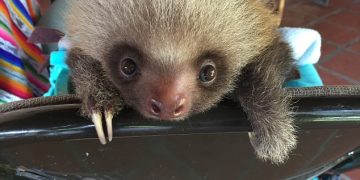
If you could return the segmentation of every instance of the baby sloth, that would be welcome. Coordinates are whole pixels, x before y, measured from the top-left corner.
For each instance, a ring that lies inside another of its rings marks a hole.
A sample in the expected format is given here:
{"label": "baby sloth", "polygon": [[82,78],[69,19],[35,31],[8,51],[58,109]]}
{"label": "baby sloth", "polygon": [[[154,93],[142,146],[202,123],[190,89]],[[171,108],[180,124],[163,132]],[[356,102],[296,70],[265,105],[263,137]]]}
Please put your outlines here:
{"label": "baby sloth", "polygon": [[281,41],[277,28],[277,20],[269,9],[260,0],[153,0],[149,1],[139,0],[78,0],[73,2],[67,17],[67,34],[72,44],[68,59],[77,95],[82,99],[82,114],[92,119],[101,143],[106,144],[105,135],[102,126],[102,114],[106,122],[108,135],[108,141],[112,141],[112,117],[125,105],[132,107],[147,118],[175,121],[184,119],[193,114],[205,111],[220,101],[226,95],[231,92],[246,112],[253,129],[250,135],[250,140],[259,158],[274,163],[282,163],[288,158],[288,154],[296,146],[296,137],[288,100],[282,86],[292,61],[288,45]]}

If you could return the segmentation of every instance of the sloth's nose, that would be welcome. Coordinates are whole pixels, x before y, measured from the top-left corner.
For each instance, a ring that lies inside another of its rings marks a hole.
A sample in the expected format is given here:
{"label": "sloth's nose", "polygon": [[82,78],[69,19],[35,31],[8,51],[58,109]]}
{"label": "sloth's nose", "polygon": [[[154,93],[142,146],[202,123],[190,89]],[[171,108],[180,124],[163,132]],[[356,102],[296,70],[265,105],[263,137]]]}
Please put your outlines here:
{"label": "sloth's nose", "polygon": [[149,109],[151,114],[159,118],[160,119],[169,120],[177,118],[181,118],[182,116],[186,114],[187,108],[187,101],[185,97],[181,95],[172,95],[170,96],[158,98],[151,98],[150,102],[149,103]]}

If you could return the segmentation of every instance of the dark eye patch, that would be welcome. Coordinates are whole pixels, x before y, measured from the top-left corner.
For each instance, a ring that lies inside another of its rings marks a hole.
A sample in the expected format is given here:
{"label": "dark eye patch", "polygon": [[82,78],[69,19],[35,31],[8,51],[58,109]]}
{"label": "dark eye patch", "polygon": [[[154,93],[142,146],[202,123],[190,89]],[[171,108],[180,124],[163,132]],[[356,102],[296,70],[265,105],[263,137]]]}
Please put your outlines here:
{"label": "dark eye patch", "polygon": [[115,83],[121,85],[119,84],[135,82],[137,78],[137,76],[141,74],[141,70],[143,65],[143,56],[141,52],[135,46],[131,46],[125,43],[122,44],[114,45],[108,53],[106,57],[105,58],[105,64],[110,71],[110,76]]}

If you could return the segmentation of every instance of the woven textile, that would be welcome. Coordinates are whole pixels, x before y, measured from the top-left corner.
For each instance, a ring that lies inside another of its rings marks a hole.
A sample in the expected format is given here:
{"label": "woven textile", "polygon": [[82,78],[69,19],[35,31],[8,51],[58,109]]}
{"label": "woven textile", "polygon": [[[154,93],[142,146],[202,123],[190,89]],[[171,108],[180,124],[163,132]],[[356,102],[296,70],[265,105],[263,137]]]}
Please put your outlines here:
{"label": "woven textile", "polygon": [[48,78],[48,72],[46,71],[39,72],[40,67],[45,63],[45,59],[42,54],[40,46],[28,42],[28,39],[34,29],[34,23],[38,20],[39,14],[37,1],[33,0],[0,0],[0,104],[3,103],[40,96],[47,91],[49,87]]}

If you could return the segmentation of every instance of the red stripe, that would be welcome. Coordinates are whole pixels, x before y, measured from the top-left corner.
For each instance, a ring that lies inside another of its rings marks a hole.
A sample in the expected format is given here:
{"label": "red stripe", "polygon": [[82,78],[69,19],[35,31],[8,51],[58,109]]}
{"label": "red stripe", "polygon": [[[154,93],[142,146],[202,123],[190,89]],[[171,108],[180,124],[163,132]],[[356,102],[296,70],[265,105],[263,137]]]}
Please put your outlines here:
{"label": "red stripe", "polygon": [[48,91],[49,87],[50,86],[46,84],[46,85],[44,84],[32,75],[31,73],[27,72],[26,71],[26,75],[29,81],[33,84],[41,89],[41,90],[45,92],[46,91]]}
{"label": "red stripe", "polygon": [[16,87],[12,86],[8,86],[4,83],[0,83],[0,89],[2,89],[8,92],[9,93],[14,95],[20,98],[25,99],[33,98],[33,97],[32,93],[26,92],[20,90]]}

